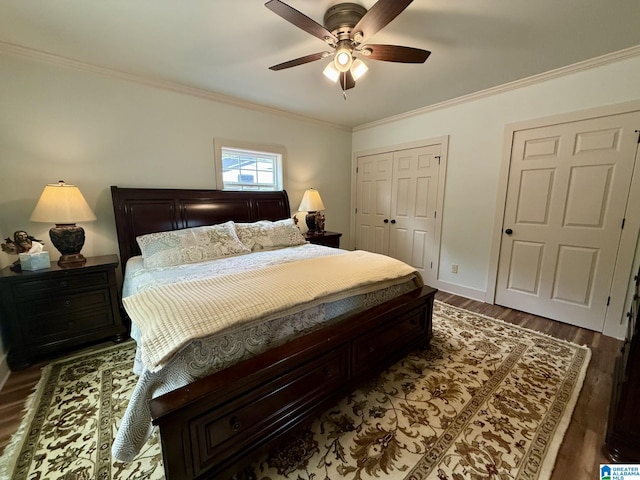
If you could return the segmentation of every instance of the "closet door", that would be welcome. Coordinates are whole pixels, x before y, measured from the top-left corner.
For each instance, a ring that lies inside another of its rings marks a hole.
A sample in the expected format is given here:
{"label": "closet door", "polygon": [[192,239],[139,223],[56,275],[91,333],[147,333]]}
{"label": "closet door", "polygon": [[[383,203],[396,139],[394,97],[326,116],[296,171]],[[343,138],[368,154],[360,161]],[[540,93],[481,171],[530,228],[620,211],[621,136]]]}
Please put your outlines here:
{"label": "closet door", "polygon": [[357,164],[356,209],[356,248],[364,250],[387,255],[389,242],[389,222],[391,203],[393,152],[358,157]]}
{"label": "closet door", "polygon": [[389,239],[389,255],[413,266],[426,278],[426,272],[432,259],[433,244],[435,237],[435,218],[438,195],[438,180],[441,146],[438,144],[393,152],[393,165]]}
{"label": "closet door", "polygon": [[399,259],[415,267],[426,279],[430,278],[426,271],[431,268],[431,263],[438,250],[434,247],[439,178],[439,166],[442,144],[438,144],[358,157],[357,161],[356,200],[356,248],[386,255]]}
{"label": "closet door", "polygon": [[495,301],[499,304],[599,332],[603,331],[635,162],[638,151],[638,134],[634,132],[640,124],[640,112],[633,112],[516,131],[513,138]]}

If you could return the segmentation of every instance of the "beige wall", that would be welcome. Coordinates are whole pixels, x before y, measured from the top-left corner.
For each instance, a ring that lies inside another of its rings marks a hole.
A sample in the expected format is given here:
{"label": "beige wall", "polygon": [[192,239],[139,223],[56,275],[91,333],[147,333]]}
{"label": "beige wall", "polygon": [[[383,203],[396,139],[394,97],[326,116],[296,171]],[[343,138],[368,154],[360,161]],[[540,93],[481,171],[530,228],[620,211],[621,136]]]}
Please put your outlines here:
{"label": "beige wall", "polygon": [[[503,156],[505,127],[512,123],[621,103],[640,100],[640,50],[634,48],[635,56],[593,67],[576,68],[572,73],[542,76],[516,88],[509,86],[472,96],[466,101],[453,102],[440,108],[413,112],[404,116],[357,128],[353,136],[353,152],[357,152],[448,135],[449,139],[440,258],[441,271],[437,273],[438,281],[435,286],[444,290],[482,300],[493,301],[485,295],[490,288],[491,272],[497,267],[491,264],[492,241],[496,230],[495,220],[498,183]],[[611,331],[614,337],[624,333],[624,325]],[[459,264],[458,274],[451,273],[450,264]],[[626,292],[615,292],[622,296]]]}
{"label": "beige wall", "polygon": [[[0,232],[4,239],[17,229],[24,229],[44,241],[53,259],[59,256],[48,239],[49,225],[29,222],[30,214],[45,184],[61,180],[78,185],[99,219],[95,222],[84,224],[87,239],[83,252],[86,256],[118,252],[109,185],[194,188],[215,188],[213,138],[217,137],[284,146],[288,155],[283,185],[289,194],[292,210],[296,210],[305,189],[312,186],[320,191],[326,204],[327,229],[344,232],[348,242],[351,133],[343,129],[258,110],[252,110],[82,71],[11,56],[0,56]],[[0,252],[0,265],[5,266],[16,258]]]}
{"label": "beige wall", "polygon": [[[0,237],[10,236],[15,229],[24,229],[46,242],[53,259],[58,257],[48,238],[48,225],[29,222],[28,218],[44,185],[61,179],[79,185],[99,220],[83,225],[87,233],[85,256],[118,252],[109,189],[109,185],[198,188],[214,188],[213,137],[283,145],[289,152],[284,181],[294,212],[306,188],[312,186],[320,190],[327,208],[327,229],[344,232],[343,245],[349,245],[351,153],[449,135],[449,147],[441,251],[439,285],[469,297],[484,298],[491,267],[490,255],[505,124],[519,121],[640,99],[640,57],[634,57],[450,106],[358,128],[354,133],[322,124],[260,110],[253,110],[17,56],[0,55]],[[16,259],[0,252],[0,267]],[[454,262],[461,267],[454,277],[445,267]],[[0,382],[3,377],[0,351]]]}
{"label": "beige wall", "polygon": [[[18,229],[24,229],[44,242],[53,260],[60,256],[49,240],[48,231],[50,225],[30,222],[29,217],[45,184],[61,180],[78,185],[99,220],[82,225],[86,230],[85,256],[118,252],[109,185],[193,188],[215,188],[213,137],[285,146],[288,155],[284,181],[294,213],[306,188],[313,187],[321,192],[326,207],[327,229],[344,232],[344,242],[348,243],[351,140],[350,131],[289,116],[248,109],[92,73],[9,55],[0,55],[0,236],[4,239]],[[8,265],[17,258],[0,251],[0,268]],[[6,373],[3,354],[0,346],[0,386]]]}

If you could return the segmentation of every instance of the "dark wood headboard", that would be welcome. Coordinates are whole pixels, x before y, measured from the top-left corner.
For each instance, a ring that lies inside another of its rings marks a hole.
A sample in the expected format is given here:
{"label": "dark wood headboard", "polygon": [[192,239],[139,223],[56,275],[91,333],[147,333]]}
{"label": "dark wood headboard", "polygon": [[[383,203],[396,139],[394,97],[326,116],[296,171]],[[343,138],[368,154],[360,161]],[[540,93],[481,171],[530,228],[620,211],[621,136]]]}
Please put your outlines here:
{"label": "dark wood headboard", "polygon": [[286,191],[270,191],[260,192],[182,189],[124,188],[111,185],[111,190],[121,261],[123,268],[130,257],[141,254],[135,238],[145,234],[221,223],[231,220],[239,222],[251,222],[261,220],[278,220],[289,218],[291,214],[289,201]]}

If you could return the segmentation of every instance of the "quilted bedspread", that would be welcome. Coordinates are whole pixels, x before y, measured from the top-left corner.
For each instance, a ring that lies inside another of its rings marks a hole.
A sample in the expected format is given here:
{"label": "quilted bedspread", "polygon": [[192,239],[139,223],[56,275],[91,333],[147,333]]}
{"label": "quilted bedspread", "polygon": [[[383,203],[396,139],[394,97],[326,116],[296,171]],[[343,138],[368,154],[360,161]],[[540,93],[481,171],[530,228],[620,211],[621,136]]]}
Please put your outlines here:
{"label": "quilted bedspread", "polygon": [[363,251],[353,251],[339,255],[308,259],[210,278],[160,286],[134,294],[123,299],[125,310],[141,331],[140,345],[145,368],[152,372],[160,370],[174,354],[190,341],[235,329],[247,328],[253,323],[295,313],[323,302],[333,301],[379,289],[387,282],[391,285],[419,276],[413,268],[404,263],[386,256]]}
{"label": "quilted bedspread", "polygon": [[[111,451],[113,458],[125,462],[133,461],[154,432],[148,403],[151,399],[176,389],[290,340],[336,321],[351,313],[380,304],[414,289],[423,282],[417,273],[404,280],[400,279],[360,288],[368,291],[359,295],[344,291],[336,295],[336,301],[314,300],[304,309],[291,314],[285,314],[267,321],[261,320],[246,322],[244,327],[227,327],[222,332],[188,342],[156,371],[148,370],[141,358],[146,355],[142,337],[148,330],[143,331],[136,322],[132,323],[131,335],[138,344],[134,372],[139,376],[123,417],[114,424],[114,441]],[[308,259],[350,255],[348,251],[310,244],[259,252],[206,262],[161,268],[144,269],[141,257],[134,257],[127,263],[123,287],[123,301],[145,292],[158,291],[165,285],[188,284],[206,284],[205,280],[213,278],[225,278],[229,281],[231,275],[291,263],[298,277],[306,277],[314,283],[318,275],[337,277],[336,271],[327,270]],[[244,303],[254,294],[256,290],[242,292],[241,298]],[[176,320],[166,318],[162,321],[170,324],[169,328],[175,328]],[[155,329],[153,318],[143,322],[145,328],[148,322]],[[149,301],[153,296],[140,297]],[[383,276],[388,276],[391,272],[385,271]],[[367,269],[367,276],[373,271]],[[192,294],[192,289],[185,287]]]}

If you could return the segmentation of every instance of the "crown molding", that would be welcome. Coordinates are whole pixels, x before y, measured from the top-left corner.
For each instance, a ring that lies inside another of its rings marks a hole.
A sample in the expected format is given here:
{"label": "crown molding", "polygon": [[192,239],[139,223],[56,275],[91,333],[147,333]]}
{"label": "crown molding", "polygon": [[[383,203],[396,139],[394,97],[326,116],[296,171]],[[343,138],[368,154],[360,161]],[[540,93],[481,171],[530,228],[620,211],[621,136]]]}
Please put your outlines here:
{"label": "crown molding", "polygon": [[406,119],[469,102],[521,88],[537,84],[553,79],[565,76],[623,60],[629,58],[640,56],[640,45],[621,50],[552,70],[511,82],[431,105],[354,127],[353,132],[360,131]]}
{"label": "crown molding", "polygon": [[327,128],[331,128],[349,132],[361,131],[469,102],[554,79],[640,55],[640,45],[631,47],[539,74],[424,107],[357,126],[352,128],[347,126],[324,121],[218,93],[212,91],[162,79],[157,77],[132,73],[85,62],[12,43],[0,41],[0,54],[19,56],[46,63],[140,84],[147,86],[192,96],[214,102],[222,103],[258,112],[276,115],[299,121],[303,121]]}
{"label": "crown molding", "polygon": [[248,101],[235,97],[225,95],[208,90],[187,85],[147,75],[136,74],[85,62],[16,44],[0,41],[0,54],[18,56],[46,63],[91,73],[111,78],[123,80],[151,87],[192,96],[214,102],[222,103],[258,112],[276,115],[299,121],[303,121],[325,127],[351,132],[351,127],[324,121]]}

